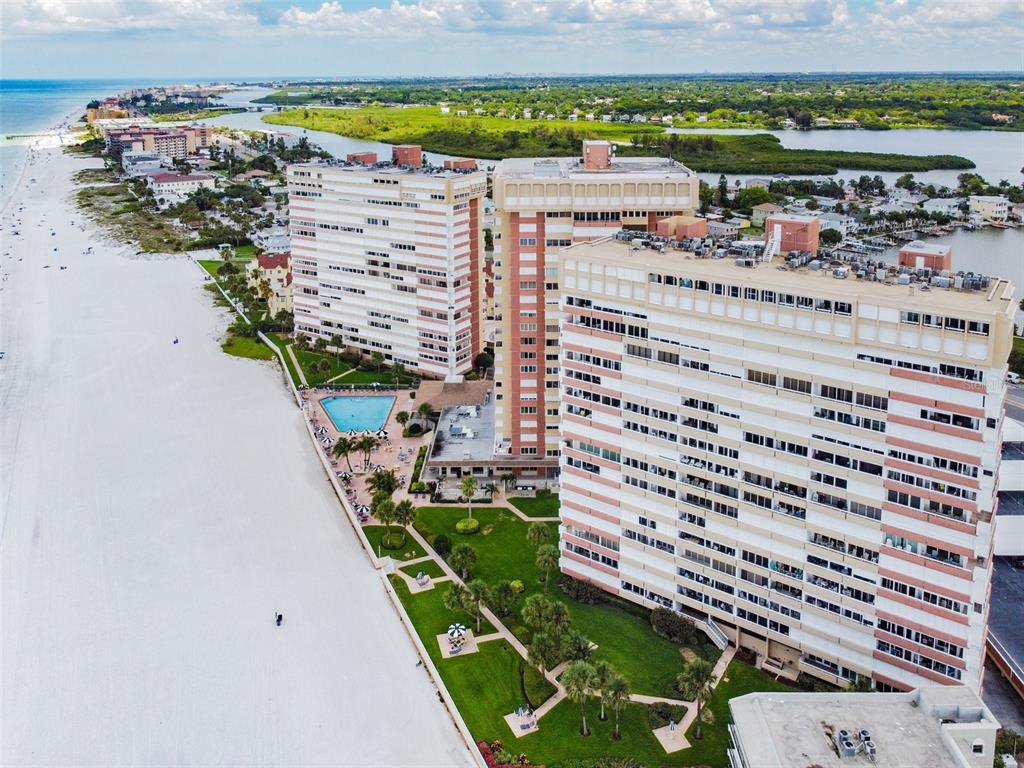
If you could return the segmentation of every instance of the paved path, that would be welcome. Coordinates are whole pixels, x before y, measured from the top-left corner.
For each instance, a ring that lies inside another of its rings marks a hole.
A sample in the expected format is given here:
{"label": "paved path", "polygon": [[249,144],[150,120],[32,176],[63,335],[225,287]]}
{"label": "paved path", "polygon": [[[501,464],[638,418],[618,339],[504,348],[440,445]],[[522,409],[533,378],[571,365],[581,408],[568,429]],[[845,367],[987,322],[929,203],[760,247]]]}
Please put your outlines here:
{"label": "paved path", "polygon": [[293,345],[289,344],[285,348],[286,353],[288,354],[293,363],[297,375],[300,381],[303,386],[308,386],[303,370],[293,351]]}

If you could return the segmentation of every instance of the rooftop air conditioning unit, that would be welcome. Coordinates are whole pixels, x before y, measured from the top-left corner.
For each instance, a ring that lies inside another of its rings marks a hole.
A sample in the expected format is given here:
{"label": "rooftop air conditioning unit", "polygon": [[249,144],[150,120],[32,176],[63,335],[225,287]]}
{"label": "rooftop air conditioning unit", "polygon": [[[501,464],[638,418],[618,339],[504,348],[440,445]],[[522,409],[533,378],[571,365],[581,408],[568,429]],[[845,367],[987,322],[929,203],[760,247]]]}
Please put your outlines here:
{"label": "rooftop air conditioning unit", "polygon": [[839,740],[839,749],[840,757],[843,758],[854,757],[857,752],[856,746],[852,740]]}

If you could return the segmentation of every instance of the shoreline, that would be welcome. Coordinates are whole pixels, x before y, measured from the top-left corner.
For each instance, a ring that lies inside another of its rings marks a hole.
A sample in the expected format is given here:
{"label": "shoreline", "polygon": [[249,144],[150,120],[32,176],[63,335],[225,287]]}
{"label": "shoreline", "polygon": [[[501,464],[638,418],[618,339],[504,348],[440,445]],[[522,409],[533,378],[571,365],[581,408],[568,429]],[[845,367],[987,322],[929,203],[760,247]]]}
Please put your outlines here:
{"label": "shoreline", "polygon": [[[6,352],[0,398],[3,510],[4,648],[2,719],[10,726],[0,763],[65,765],[338,764],[473,765],[473,761],[418,661],[373,567],[367,568],[332,491],[312,458],[300,413],[282,393],[279,370],[226,356],[217,343],[230,317],[212,306],[200,278],[183,255],[139,256],[111,239],[73,207],[71,174],[100,161],[66,154],[56,146],[30,148],[2,214],[5,234],[17,220],[20,237],[10,236],[0,303],[0,348]],[[273,468],[276,483],[260,484],[261,467]],[[280,607],[287,626],[275,629],[270,618]]]}

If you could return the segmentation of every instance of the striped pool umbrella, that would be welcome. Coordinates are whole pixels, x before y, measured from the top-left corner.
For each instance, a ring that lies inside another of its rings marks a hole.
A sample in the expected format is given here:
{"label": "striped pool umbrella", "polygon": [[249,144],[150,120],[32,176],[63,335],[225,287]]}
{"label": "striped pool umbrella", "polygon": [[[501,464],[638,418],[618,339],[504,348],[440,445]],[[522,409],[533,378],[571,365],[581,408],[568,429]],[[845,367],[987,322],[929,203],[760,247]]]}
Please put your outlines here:
{"label": "striped pool umbrella", "polygon": [[449,638],[455,639],[464,637],[467,631],[465,625],[458,623],[456,623],[449,626],[447,634]]}
{"label": "striped pool umbrella", "polygon": [[383,471],[386,469],[384,465],[380,464],[379,464],[375,466],[374,471],[377,472]]}
{"label": "striped pool umbrella", "polygon": [[363,504],[359,504],[354,506],[357,513],[364,513],[369,514],[370,510],[369,506]]}
{"label": "striped pool umbrella", "polygon": [[387,439],[388,437],[388,432],[384,429],[380,429],[376,434],[378,438],[383,439]]}

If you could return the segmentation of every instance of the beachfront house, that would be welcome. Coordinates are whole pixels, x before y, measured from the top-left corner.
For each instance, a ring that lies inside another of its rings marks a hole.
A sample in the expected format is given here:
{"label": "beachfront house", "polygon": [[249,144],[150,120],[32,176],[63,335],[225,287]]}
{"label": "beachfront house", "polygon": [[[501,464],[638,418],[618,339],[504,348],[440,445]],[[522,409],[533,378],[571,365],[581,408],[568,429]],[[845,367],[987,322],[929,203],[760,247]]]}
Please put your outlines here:
{"label": "beachfront house", "polygon": [[158,202],[167,205],[173,204],[180,201],[201,188],[214,189],[216,185],[215,177],[206,173],[184,174],[173,172],[160,172],[151,174],[146,178],[147,184],[153,192],[154,196]]}
{"label": "beachfront house", "polygon": [[936,214],[957,217],[960,215],[960,206],[964,201],[959,198],[933,198],[922,202],[922,209],[930,214]]}
{"label": "beachfront house", "polygon": [[752,207],[751,224],[756,227],[763,227],[766,217],[774,213],[781,213],[783,208],[773,203],[765,202]]}
{"label": "beachfront house", "polygon": [[282,253],[263,253],[245,265],[247,284],[268,301],[268,312],[271,317],[276,316],[281,311],[292,312],[290,255],[287,251]]}
{"label": "beachfront house", "polygon": [[976,214],[986,221],[1004,222],[1007,218],[1009,213],[1009,201],[1005,196],[971,195],[969,199],[969,209],[971,214]]}

